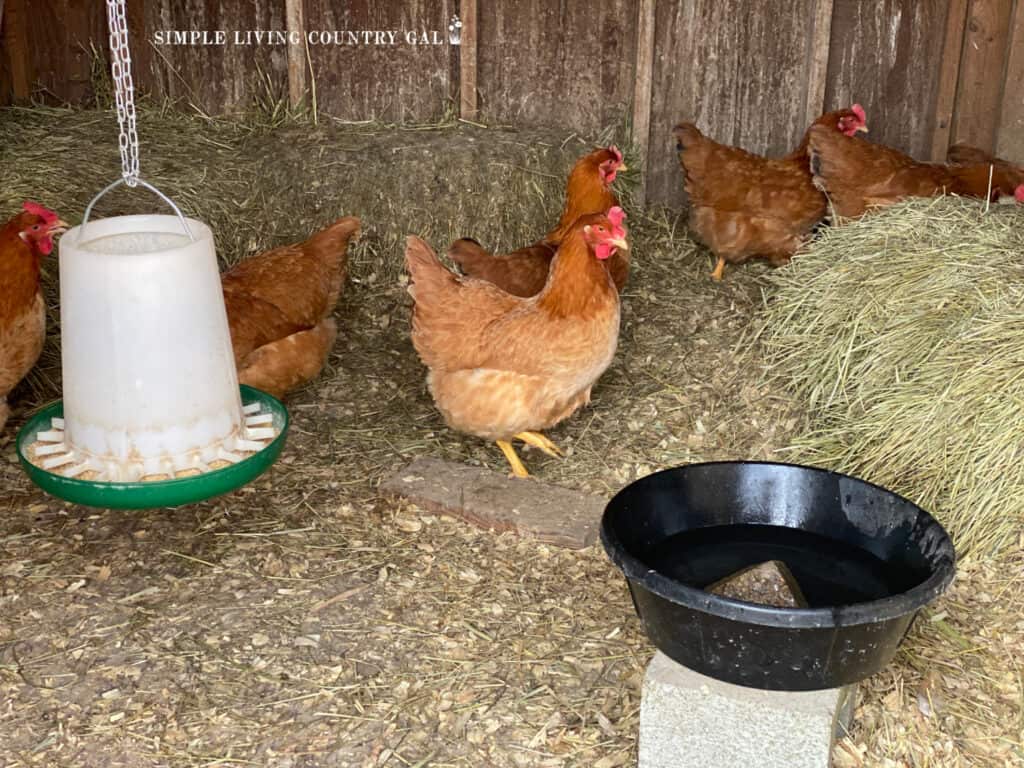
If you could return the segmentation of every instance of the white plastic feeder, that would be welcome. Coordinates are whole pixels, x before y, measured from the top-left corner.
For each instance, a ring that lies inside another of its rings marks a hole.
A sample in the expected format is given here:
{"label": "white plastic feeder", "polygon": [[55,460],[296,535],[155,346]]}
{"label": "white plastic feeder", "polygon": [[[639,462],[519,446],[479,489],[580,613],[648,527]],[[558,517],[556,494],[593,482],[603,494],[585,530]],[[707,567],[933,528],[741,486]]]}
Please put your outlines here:
{"label": "white plastic feeder", "polygon": [[[85,211],[82,224],[65,233],[59,245],[64,399],[33,415],[18,434],[17,450],[22,466],[36,484],[60,498],[91,506],[131,509],[182,505],[231,491],[262,473],[279,456],[288,427],[288,414],[279,401],[252,388],[239,387],[212,233],[204,223],[186,218],[170,199],[139,177],[139,154],[125,0],[106,0],[113,78],[123,176],[96,195]],[[96,200],[121,184],[146,187],[166,202],[177,215],[122,216],[88,222]]]}
{"label": "white plastic feeder", "polygon": [[[37,437],[47,443],[42,467],[73,478],[91,470],[96,480],[132,482],[156,475],[174,476],[184,470],[208,471],[212,461],[239,462],[243,452],[259,451],[277,433],[254,416],[250,427],[243,411],[212,233],[204,223],[178,215],[134,215],[88,221],[91,204],[81,225],[65,233],[59,245],[64,417],[50,432]],[[163,195],[140,179],[139,184]]]}

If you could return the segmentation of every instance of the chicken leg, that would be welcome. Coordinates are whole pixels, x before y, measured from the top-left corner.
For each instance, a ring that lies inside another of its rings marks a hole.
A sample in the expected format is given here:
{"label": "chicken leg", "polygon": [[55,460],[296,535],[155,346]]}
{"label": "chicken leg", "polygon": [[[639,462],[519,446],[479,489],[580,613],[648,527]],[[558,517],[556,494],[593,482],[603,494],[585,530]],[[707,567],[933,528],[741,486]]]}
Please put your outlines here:
{"label": "chicken leg", "polygon": [[512,444],[507,441],[497,440],[497,445],[502,451],[511,466],[513,475],[517,477],[524,478],[529,477],[529,473],[519,458]]}
{"label": "chicken leg", "polygon": [[714,281],[721,281],[723,278],[726,262],[724,258],[720,256],[718,259],[716,266],[710,276]]}
{"label": "chicken leg", "polygon": [[541,433],[528,431],[524,431],[515,435],[515,438],[521,440],[525,443],[539,449],[548,455],[556,458],[560,458],[565,454],[549,439]]}

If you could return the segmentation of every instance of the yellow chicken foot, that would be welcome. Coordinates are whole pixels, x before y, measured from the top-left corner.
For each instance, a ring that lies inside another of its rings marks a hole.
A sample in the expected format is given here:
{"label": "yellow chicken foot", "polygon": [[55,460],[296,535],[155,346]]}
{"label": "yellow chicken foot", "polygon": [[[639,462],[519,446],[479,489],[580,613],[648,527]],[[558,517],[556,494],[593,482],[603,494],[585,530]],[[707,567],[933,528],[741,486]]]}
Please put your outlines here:
{"label": "yellow chicken foot", "polygon": [[511,466],[513,475],[517,477],[524,478],[529,477],[529,473],[519,458],[512,444],[506,441],[498,440],[496,443],[503,453]]}
{"label": "yellow chicken foot", "polygon": [[522,441],[527,444],[537,448],[547,454],[553,457],[559,458],[564,455],[560,449],[542,433],[525,431],[517,434],[513,437]]}
{"label": "yellow chicken foot", "polygon": [[724,269],[726,263],[724,257],[719,257],[715,268],[709,277],[716,281],[720,281],[723,279]]}

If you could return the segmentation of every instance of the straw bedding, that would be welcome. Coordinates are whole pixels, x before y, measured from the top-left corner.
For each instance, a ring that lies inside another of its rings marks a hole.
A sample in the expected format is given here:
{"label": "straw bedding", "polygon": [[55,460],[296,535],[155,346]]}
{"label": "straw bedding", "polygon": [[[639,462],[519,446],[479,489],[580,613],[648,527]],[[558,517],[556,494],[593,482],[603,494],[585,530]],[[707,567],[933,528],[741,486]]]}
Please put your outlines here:
{"label": "straw bedding", "polygon": [[[52,329],[43,363],[12,400],[15,415],[0,446],[0,694],[0,740],[11,765],[300,765],[606,768],[635,764],[640,684],[650,650],[619,574],[599,550],[562,553],[513,536],[491,534],[379,498],[378,482],[413,459],[427,454],[505,470],[500,454],[481,441],[446,430],[423,385],[424,372],[408,340],[409,307],[401,276],[401,243],[413,231],[438,245],[468,233],[498,248],[526,243],[558,213],[565,171],[590,141],[548,132],[453,126],[313,125],[269,115],[217,122],[148,105],[140,121],[144,175],[214,229],[223,262],[302,237],[343,212],[363,216],[365,233],[350,251],[350,280],[338,308],[339,340],[324,375],[288,399],[293,425],[285,455],[265,477],[227,497],[175,510],[91,511],[49,498],[31,486],[17,465],[12,434],[31,409],[60,393],[55,260],[46,262]],[[691,461],[736,458],[781,458],[803,416],[787,392],[789,373],[764,382],[761,347],[742,340],[762,321],[762,290],[797,296],[785,280],[813,284],[823,268],[799,258],[792,269],[769,273],[759,264],[735,270],[722,285],[706,279],[712,260],[689,239],[679,211],[639,211],[627,204],[635,262],[624,296],[620,350],[587,409],[551,435],[570,455],[559,461],[528,451],[527,464],[540,480],[606,494],[653,470]],[[853,732],[834,751],[839,768],[1002,766],[1024,759],[1020,714],[1024,562],[1010,550],[1007,559],[965,562],[950,593],[919,618],[892,667],[864,684]],[[0,111],[0,208],[14,211],[27,196],[44,201],[72,220],[118,169],[111,111],[38,108]],[[154,199],[120,191],[102,204],[97,216],[159,209]],[[763,336],[788,330],[785,321],[770,323]]]}

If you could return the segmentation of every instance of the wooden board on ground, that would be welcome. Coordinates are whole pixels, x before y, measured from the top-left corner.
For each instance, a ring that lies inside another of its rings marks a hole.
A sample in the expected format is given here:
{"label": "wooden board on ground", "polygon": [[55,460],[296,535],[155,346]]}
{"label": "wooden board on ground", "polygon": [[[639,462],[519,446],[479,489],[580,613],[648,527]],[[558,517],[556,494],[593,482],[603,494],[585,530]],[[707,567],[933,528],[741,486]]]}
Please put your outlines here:
{"label": "wooden board on ground", "polygon": [[521,535],[534,537],[544,543],[572,549],[586,548],[596,542],[601,515],[606,503],[605,498],[531,480],[512,478],[486,469],[430,458],[422,458],[405,467],[382,484],[381,491],[387,495],[405,498],[431,514],[445,514],[465,520],[479,527],[499,531],[512,531]]}

